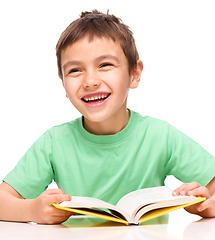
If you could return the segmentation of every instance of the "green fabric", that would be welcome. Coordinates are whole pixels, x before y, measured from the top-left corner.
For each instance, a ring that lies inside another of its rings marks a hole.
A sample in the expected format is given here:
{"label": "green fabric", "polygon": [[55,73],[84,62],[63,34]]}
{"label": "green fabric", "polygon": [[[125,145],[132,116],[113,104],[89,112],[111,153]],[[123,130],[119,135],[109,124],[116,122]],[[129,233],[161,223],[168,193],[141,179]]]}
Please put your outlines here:
{"label": "green fabric", "polygon": [[115,135],[99,136],[88,133],[82,126],[82,118],[51,128],[39,138],[27,152],[12,171],[3,179],[21,194],[25,198],[34,198],[41,194],[54,179],[58,186],[66,193],[76,196],[89,196],[99,198],[114,204],[124,195],[128,192],[142,188],[159,186],[164,185],[164,181],[167,175],[173,175],[183,182],[189,182],[196,181],[205,186],[215,175],[215,158],[196,143],[185,135],[164,121],[148,117],[143,117],[135,112],[131,111],[130,121],[123,130]]}

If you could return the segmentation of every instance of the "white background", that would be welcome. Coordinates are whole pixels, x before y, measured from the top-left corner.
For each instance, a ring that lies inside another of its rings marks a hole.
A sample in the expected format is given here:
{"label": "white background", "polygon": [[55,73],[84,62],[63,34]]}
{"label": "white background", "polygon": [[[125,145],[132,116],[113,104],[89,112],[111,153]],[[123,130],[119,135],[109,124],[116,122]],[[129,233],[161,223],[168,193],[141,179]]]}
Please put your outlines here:
{"label": "white background", "polygon": [[[46,0],[28,1],[20,0],[4,1],[0,0],[0,7],[0,131],[0,180],[4,177],[13,167],[35,140],[49,128],[55,125],[75,119],[80,115],[65,96],[61,81],[58,77],[55,50],[56,43],[62,31],[83,11],[95,9],[105,12],[109,9],[111,13],[121,18],[123,22],[130,26],[135,36],[140,56],[144,64],[144,70],[139,88],[130,92],[128,107],[144,115],[148,115],[165,120],[172,124],[197,142],[215,156],[215,120],[214,107],[215,97],[214,93],[215,65],[215,0],[184,0],[176,1],[172,0],[142,1],[133,0],[129,1],[90,1]],[[177,182],[170,179],[169,184],[176,187]]]}

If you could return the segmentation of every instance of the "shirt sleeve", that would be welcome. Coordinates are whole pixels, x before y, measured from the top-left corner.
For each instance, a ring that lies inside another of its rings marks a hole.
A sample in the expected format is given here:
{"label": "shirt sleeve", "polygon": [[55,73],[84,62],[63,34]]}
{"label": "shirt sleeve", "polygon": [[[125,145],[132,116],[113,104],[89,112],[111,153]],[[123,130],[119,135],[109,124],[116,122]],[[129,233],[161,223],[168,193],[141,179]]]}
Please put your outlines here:
{"label": "shirt sleeve", "polygon": [[15,167],[3,180],[3,181],[7,183],[11,186],[26,199],[31,199],[35,198],[41,194],[42,192],[46,190],[48,186],[52,181],[54,174],[51,162],[52,154],[52,140],[51,136],[48,131],[42,135],[30,148],[26,153],[20,160]]}
{"label": "shirt sleeve", "polygon": [[204,186],[205,186],[214,178],[215,174],[215,158],[198,144],[180,131],[170,125],[169,130],[167,148],[168,157],[168,161],[166,165],[166,171],[167,175],[173,175],[181,181],[187,183],[195,181]]}

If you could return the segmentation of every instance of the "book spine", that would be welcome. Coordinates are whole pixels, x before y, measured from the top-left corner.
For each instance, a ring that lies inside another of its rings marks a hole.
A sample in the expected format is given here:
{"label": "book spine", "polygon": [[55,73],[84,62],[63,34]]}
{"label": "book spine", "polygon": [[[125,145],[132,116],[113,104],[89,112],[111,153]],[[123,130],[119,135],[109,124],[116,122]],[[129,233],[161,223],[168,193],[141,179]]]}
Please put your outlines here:
{"label": "book spine", "polygon": [[129,223],[128,222],[128,226],[138,226],[140,224],[138,223],[131,223],[133,222]]}

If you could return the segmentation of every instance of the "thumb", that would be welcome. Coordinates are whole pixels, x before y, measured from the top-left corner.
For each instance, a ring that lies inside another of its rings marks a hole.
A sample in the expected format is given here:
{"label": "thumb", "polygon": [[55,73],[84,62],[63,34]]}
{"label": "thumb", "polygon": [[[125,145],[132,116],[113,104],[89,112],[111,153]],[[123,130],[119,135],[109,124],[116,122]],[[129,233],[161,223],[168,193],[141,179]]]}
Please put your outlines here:
{"label": "thumb", "polygon": [[68,194],[56,194],[49,196],[52,197],[52,203],[60,203],[64,201],[71,201],[72,200],[72,196]]}
{"label": "thumb", "polygon": [[49,204],[56,203],[60,203],[64,201],[69,201],[72,199],[71,195],[67,194],[66,194],[60,189],[50,189],[46,190],[43,194],[40,194],[44,196],[46,200],[45,201]]}

